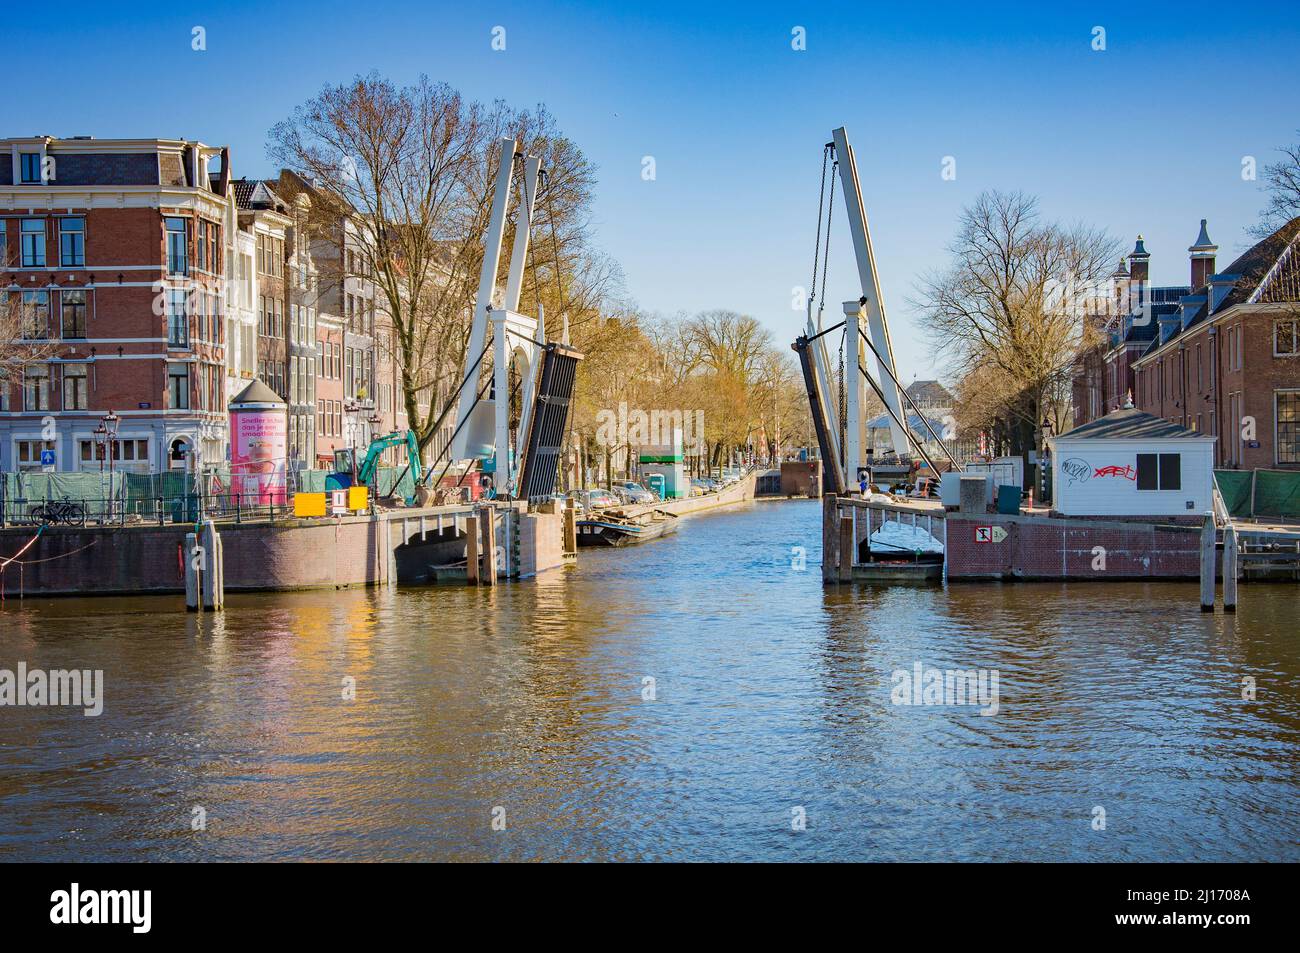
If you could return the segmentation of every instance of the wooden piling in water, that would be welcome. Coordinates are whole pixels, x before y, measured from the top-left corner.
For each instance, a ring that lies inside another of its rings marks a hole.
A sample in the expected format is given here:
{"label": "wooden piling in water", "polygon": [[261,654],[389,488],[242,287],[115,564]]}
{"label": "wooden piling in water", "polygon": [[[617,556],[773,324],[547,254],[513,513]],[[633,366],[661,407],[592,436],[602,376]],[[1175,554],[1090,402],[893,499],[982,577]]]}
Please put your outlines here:
{"label": "wooden piling in water", "polygon": [[491,586],[495,586],[497,582],[496,551],[496,542],[495,535],[496,525],[495,510],[489,507],[483,510],[481,519],[482,543],[481,550],[482,564],[479,576],[480,584]]}
{"label": "wooden piling in water", "polygon": [[824,582],[835,581],[838,577],[838,549],[838,498],[833,492],[823,496],[822,542],[822,573]]}
{"label": "wooden piling in water", "polygon": [[466,547],[466,562],[467,584],[472,585],[477,585],[479,581],[479,546],[478,519],[474,516],[465,517]]}
{"label": "wooden piling in water", "polygon": [[854,523],[852,517],[841,517],[839,524],[839,541],[838,552],[839,556],[838,577],[840,582],[852,582],[852,571],[854,551]]}
{"label": "wooden piling in water", "polygon": [[1213,612],[1215,607],[1216,569],[1216,531],[1213,513],[1207,511],[1202,529],[1200,556],[1200,600],[1202,612]]}
{"label": "wooden piling in water", "polygon": [[214,523],[210,521],[205,524],[203,533],[204,567],[201,582],[202,603],[204,608],[211,611],[223,610],[224,604],[224,558],[223,543]]}
{"label": "wooden piling in water", "polygon": [[197,612],[201,610],[201,571],[196,565],[196,549],[198,537],[192,532],[185,535],[184,554],[186,605],[187,611]]}
{"label": "wooden piling in water", "polygon": [[563,513],[563,537],[564,551],[566,555],[576,555],[577,551],[576,510],[575,499],[568,498]]}
{"label": "wooden piling in water", "polygon": [[1225,613],[1235,613],[1237,604],[1238,558],[1239,551],[1237,530],[1233,524],[1229,523],[1224,529],[1224,543],[1222,572],[1223,580],[1223,604]]}

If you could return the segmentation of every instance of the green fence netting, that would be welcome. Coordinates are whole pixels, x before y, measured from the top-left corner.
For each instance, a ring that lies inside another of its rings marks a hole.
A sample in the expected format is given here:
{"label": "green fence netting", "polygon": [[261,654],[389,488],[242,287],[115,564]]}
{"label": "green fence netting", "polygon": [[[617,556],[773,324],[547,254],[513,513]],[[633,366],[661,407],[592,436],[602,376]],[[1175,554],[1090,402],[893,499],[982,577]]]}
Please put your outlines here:
{"label": "green fence netting", "polygon": [[1235,518],[1266,517],[1282,519],[1300,519],[1300,472],[1258,469],[1250,471],[1214,470],[1215,480],[1229,513]]}
{"label": "green fence netting", "polygon": [[[200,476],[180,471],[145,474],[117,472],[57,473],[12,472],[0,474],[0,502],[8,519],[15,519],[42,503],[65,500],[81,505],[90,519],[100,519],[104,514],[136,515],[148,520],[167,519],[186,521],[195,519],[201,490],[208,511],[217,514],[251,505],[247,500],[236,500],[240,489],[232,482],[229,470],[211,470]],[[414,494],[415,476],[405,466],[378,469],[372,488],[373,496],[381,499],[392,495],[402,500]],[[287,475],[287,496],[299,492],[324,492],[338,487],[327,470],[296,470]]]}

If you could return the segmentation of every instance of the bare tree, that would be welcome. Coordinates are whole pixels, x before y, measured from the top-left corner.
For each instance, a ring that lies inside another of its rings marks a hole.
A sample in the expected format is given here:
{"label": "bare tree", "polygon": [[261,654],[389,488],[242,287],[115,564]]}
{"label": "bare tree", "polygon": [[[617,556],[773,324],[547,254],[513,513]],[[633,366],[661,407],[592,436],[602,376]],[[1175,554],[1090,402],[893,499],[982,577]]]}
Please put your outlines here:
{"label": "bare tree", "polygon": [[52,337],[48,304],[42,309],[34,304],[24,304],[19,293],[0,293],[0,390],[11,386],[21,389],[28,368],[43,364],[58,353],[58,342]]}
{"label": "bare tree", "polygon": [[980,370],[997,369],[1009,392],[1028,395],[1028,401],[1014,403],[1007,409],[1033,428],[1046,413],[1059,428],[1066,420],[1071,369],[1081,348],[1091,345],[1094,332],[1086,316],[1102,289],[1118,252],[1118,242],[1104,232],[1082,225],[1067,226],[1041,222],[1034,199],[1021,193],[993,192],[982,193],[963,213],[956,238],[949,247],[954,260],[947,270],[924,277],[916,303],[940,353],[950,358],[959,377]]}
{"label": "bare tree", "polygon": [[[432,440],[443,400],[456,392],[469,334],[469,313],[476,291],[499,156],[494,144],[504,135],[520,139],[524,152],[540,156],[548,173],[535,198],[538,211],[555,224],[549,247],[533,246],[532,284],[525,282],[523,309],[534,308],[551,287],[557,303],[546,312],[557,320],[567,285],[568,297],[587,308],[594,293],[592,284],[573,273],[591,260],[585,248],[585,217],[595,173],[580,151],[557,132],[547,111],[517,112],[498,102],[489,107],[467,101],[446,84],[434,84],[425,77],[404,88],[374,73],[345,84],[327,87],[271,130],[270,154],[313,185],[318,193],[332,198],[313,210],[324,235],[342,235],[335,223],[346,218],[357,234],[352,255],[338,255],[346,276],[362,277],[374,282],[396,363],[407,417],[422,446]],[[503,247],[512,247],[509,231]]]}
{"label": "bare tree", "polygon": [[1300,143],[1279,147],[1283,159],[1266,167],[1263,174],[1264,189],[1270,194],[1268,204],[1261,213],[1261,221],[1250,230],[1258,237],[1265,238],[1300,214]]}

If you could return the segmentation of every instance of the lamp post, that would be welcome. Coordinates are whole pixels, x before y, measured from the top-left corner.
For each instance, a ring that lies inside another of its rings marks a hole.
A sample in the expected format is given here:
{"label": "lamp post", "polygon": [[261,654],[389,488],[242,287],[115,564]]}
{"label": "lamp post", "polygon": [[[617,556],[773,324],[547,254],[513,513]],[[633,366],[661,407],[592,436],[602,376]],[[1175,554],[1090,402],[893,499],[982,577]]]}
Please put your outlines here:
{"label": "lamp post", "polygon": [[1053,424],[1050,418],[1045,413],[1039,429],[1040,445],[1038,465],[1039,499],[1045,505],[1051,503],[1048,482],[1048,454],[1048,442],[1053,432]]}
{"label": "lamp post", "polygon": [[97,443],[100,448],[100,467],[102,475],[104,468],[104,461],[106,456],[108,463],[108,488],[109,514],[111,518],[115,507],[115,503],[113,491],[113,478],[116,440],[120,422],[120,418],[111,408],[106,416],[102,417],[99,425],[94,432]]}

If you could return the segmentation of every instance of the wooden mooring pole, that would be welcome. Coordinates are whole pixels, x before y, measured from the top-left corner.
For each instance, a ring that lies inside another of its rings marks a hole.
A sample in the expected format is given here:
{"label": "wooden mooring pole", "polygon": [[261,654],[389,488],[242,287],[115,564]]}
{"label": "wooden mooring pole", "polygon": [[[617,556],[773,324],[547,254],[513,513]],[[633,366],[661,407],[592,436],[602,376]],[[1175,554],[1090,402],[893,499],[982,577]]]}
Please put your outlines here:
{"label": "wooden mooring pole", "polygon": [[834,493],[828,493],[823,498],[822,555],[822,568],[823,582],[837,581],[839,560],[838,553],[838,499]]}
{"label": "wooden mooring pole", "polygon": [[1213,513],[1207,511],[1201,534],[1200,565],[1200,600],[1202,612],[1213,612],[1215,607],[1216,587],[1216,531]]}
{"label": "wooden mooring pole", "polygon": [[839,565],[838,578],[840,582],[851,582],[853,577],[852,571],[855,551],[854,540],[854,522],[852,516],[842,516],[839,521]]}
{"label": "wooden mooring pole", "polygon": [[482,565],[479,576],[480,585],[495,586],[497,582],[496,548],[496,515],[494,507],[487,507],[481,513],[481,520],[482,542],[481,550],[482,556]]}
{"label": "wooden mooring pole", "polygon": [[1237,602],[1239,547],[1236,526],[1230,523],[1224,529],[1224,542],[1222,571],[1223,583],[1223,599],[1224,611],[1228,613],[1235,613]]}
{"label": "wooden mooring pole", "polygon": [[194,532],[185,534],[184,553],[186,603],[187,611],[196,612],[201,611],[202,567],[198,542],[199,538]]}
{"label": "wooden mooring pole", "polygon": [[568,498],[563,511],[563,546],[565,555],[577,555],[576,507],[574,498]]}
{"label": "wooden mooring pole", "polygon": [[477,585],[479,580],[479,543],[478,520],[476,516],[467,516],[465,520],[466,546],[466,562],[467,584],[472,585]]}

